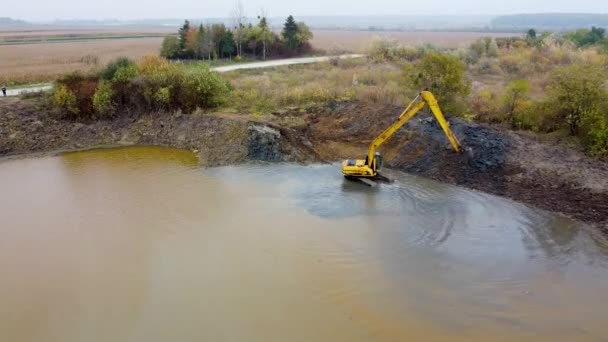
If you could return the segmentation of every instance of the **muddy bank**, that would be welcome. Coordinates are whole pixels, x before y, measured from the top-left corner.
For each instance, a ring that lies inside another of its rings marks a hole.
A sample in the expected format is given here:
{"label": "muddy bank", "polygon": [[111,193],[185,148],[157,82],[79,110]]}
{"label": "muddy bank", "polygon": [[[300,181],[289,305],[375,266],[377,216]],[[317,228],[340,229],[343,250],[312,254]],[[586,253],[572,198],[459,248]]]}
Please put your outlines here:
{"label": "muddy bank", "polygon": [[[76,123],[55,119],[43,111],[35,100],[3,99],[0,103],[0,156],[22,155],[28,153],[79,149],[103,146],[138,145],[142,144],[169,146],[197,151],[201,165],[212,166],[240,163],[251,160],[304,162],[335,161],[347,158],[362,158],[371,140],[391,123],[403,108],[397,106],[356,103],[339,103],[312,107],[305,110],[286,110],[261,118],[253,118],[249,115],[227,114],[217,113],[197,116],[176,114],[154,114],[141,117],[129,117],[93,123]],[[459,185],[507,197],[597,225],[608,232],[608,167],[606,163],[585,157],[581,152],[564,147],[545,144],[536,140],[534,136],[499,130],[450,118],[451,126],[467,152],[460,154],[454,153],[436,122],[429,115],[419,115],[394,135],[381,149],[388,167]]]}
{"label": "muddy bank", "polygon": [[113,120],[85,123],[59,120],[44,112],[34,100],[23,100],[12,98],[0,100],[0,156],[13,156],[32,153],[73,150],[104,146],[150,145],[168,146],[192,150],[197,153],[201,164],[205,166],[217,166],[238,163],[250,160],[275,161],[312,162],[320,160],[311,148],[310,144],[292,130],[250,120],[245,116],[202,115],[198,116],[175,114],[154,114],[143,116],[125,117]]}
{"label": "muddy bank", "polygon": [[[466,122],[452,117],[448,118],[454,131],[466,151],[455,155],[437,123],[430,115],[421,114],[412,120],[381,147],[387,166],[407,172],[511,198],[546,210],[563,213],[576,219],[595,224],[608,233],[608,163],[586,157],[582,152],[567,147],[542,143],[533,136]],[[306,115],[308,125],[306,134],[313,143],[320,156],[325,159],[362,157],[369,142],[395,119],[404,108],[388,105],[379,105],[356,103],[339,103],[334,105],[312,108]]]}

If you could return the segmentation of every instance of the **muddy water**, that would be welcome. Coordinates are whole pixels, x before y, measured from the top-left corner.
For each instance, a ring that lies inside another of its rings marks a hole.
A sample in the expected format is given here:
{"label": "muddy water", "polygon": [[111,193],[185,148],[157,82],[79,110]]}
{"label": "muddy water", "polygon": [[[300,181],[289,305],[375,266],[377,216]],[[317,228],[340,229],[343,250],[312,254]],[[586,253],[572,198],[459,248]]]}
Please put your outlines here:
{"label": "muddy water", "polygon": [[499,198],[399,173],[391,173],[396,183],[372,189],[343,181],[336,166],[257,165],[202,170],[191,153],[168,149],[141,147],[66,154],[58,157],[5,161],[0,163],[0,341],[394,341],[417,340],[481,341],[498,340],[605,340],[608,336],[608,246],[586,229],[566,219]]}

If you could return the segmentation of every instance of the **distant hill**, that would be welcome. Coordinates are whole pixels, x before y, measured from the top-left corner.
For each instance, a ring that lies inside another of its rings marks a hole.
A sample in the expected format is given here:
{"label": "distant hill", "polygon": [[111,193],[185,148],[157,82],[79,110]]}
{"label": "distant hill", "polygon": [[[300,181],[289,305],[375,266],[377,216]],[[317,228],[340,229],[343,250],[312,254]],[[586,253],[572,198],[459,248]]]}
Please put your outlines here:
{"label": "distant hill", "polygon": [[[487,29],[493,16],[427,16],[405,15],[390,15],[388,16],[295,16],[296,21],[305,21],[312,29],[375,30],[448,30],[469,29],[480,30]],[[39,24],[58,26],[97,26],[182,26],[184,19],[166,18],[168,19],[122,20],[58,20],[47,22],[40,22]],[[233,22],[231,18],[195,18],[188,18],[192,23],[224,23],[229,25]],[[274,28],[281,28],[287,17],[272,17],[268,19]],[[252,22],[257,22],[257,18],[247,18]]]}
{"label": "distant hill", "polygon": [[22,20],[18,20],[7,17],[0,17],[0,27],[7,26],[16,26],[27,25],[28,23]]}
{"label": "distant hill", "polygon": [[568,30],[582,28],[588,28],[592,26],[603,27],[608,27],[608,14],[567,13],[543,13],[541,14],[524,14],[500,16],[495,18],[491,21],[491,25],[492,29],[512,29],[516,28],[523,29],[533,28],[537,29],[558,30]]}

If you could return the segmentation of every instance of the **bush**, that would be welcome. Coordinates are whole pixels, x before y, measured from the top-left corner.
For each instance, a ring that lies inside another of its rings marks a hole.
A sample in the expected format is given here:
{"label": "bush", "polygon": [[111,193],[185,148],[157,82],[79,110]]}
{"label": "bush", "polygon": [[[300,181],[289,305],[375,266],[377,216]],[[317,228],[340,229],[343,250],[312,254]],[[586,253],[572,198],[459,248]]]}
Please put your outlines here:
{"label": "bush", "polygon": [[520,80],[514,80],[507,85],[502,101],[503,109],[507,119],[508,119],[512,128],[521,128],[522,124],[519,119],[526,113],[530,106],[530,103],[528,99],[529,87],[528,81],[522,79]]}
{"label": "bush", "polygon": [[56,109],[60,112],[60,116],[66,116],[64,115],[74,116],[78,115],[79,111],[77,105],[76,96],[67,86],[60,84],[56,89],[54,93],[53,99],[53,103]]}
{"label": "bush", "polygon": [[485,89],[471,95],[468,105],[470,110],[479,121],[490,123],[500,123],[504,121],[501,109],[499,106],[499,96],[495,93]]}
{"label": "bush", "polygon": [[470,67],[471,72],[481,75],[501,75],[502,71],[501,67],[497,58],[482,57],[475,65]]}
{"label": "bush", "polygon": [[181,49],[180,47],[180,43],[178,37],[174,36],[168,36],[163,39],[161,50],[161,56],[165,57],[166,58],[174,58],[178,57],[179,54]]}
{"label": "bush", "polygon": [[608,125],[603,121],[602,124],[594,128],[589,131],[585,140],[585,143],[588,153],[593,156],[597,156],[608,157]]}
{"label": "bush", "polygon": [[147,56],[138,66],[124,59],[113,62],[105,68],[102,74],[103,78],[91,75],[70,74],[57,81],[57,85],[53,103],[54,107],[67,118],[78,119],[97,119],[110,117],[118,111],[122,113],[138,113],[162,110],[179,110],[190,112],[198,108],[204,109],[216,107],[222,104],[230,91],[230,86],[216,73],[210,71],[207,65],[182,65],[170,63],[163,58]]}
{"label": "bush", "polygon": [[101,72],[101,78],[105,80],[109,81],[113,80],[117,71],[121,68],[127,68],[131,66],[136,66],[132,61],[125,57],[120,57],[107,65]]}
{"label": "bush", "polygon": [[470,64],[474,64],[478,62],[482,57],[490,58],[494,58],[498,56],[498,49],[497,42],[491,37],[485,37],[479,39],[471,44],[468,49],[465,55],[465,61]]}
{"label": "bush", "polygon": [[[93,101],[92,100],[96,90],[98,81],[98,77],[94,75],[87,75],[76,72],[67,75],[61,78],[56,81],[57,84],[56,91],[58,91],[64,87],[69,90],[71,94],[75,97],[75,104],[77,111],[69,109],[63,106],[56,106],[58,110],[62,111],[62,116],[66,118],[79,119],[91,119],[94,115]],[[61,97],[66,94],[60,94]]]}
{"label": "bush", "polygon": [[211,108],[216,107],[222,104],[230,90],[229,86],[217,73],[211,72],[207,66],[201,65],[188,72],[183,79],[183,83],[180,90],[180,103],[183,110],[190,111],[199,108]]}
{"label": "bush", "polygon": [[110,117],[114,112],[115,108],[115,104],[113,99],[113,95],[114,96],[111,83],[107,81],[101,81],[98,85],[95,94],[93,98],[93,106],[98,117]]}
{"label": "bush", "polygon": [[571,135],[576,135],[580,133],[579,130],[581,123],[591,117],[599,116],[606,107],[608,96],[604,87],[604,82],[605,78],[603,70],[597,66],[585,64],[575,64],[568,66],[560,67],[554,70],[550,76],[548,88],[548,102],[553,108],[558,120],[569,129]]}
{"label": "bush", "polygon": [[378,39],[374,39],[371,44],[368,50],[368,58],[375,62],[386,62],[403,61],[412,62],[418,60],[423,57],[426,53],[437,50],[436,48],[430,45],[425,45],[416,47],[403,45],[396,40]]}
{"label": "bush", "polygon": [[133,65],[127,65],[125,66],[121,66],[116,69],[113,76],[111,80],[115,82],[127,83],[138,75],[138,70],[137,66]]}
{"label": "bush", "polygon": [[443,109],[447,112],[451,112],[455,114],[461,114],[464,110],[464,100],[470,92],[470,82],[466,77],[464,64],[456,57],[450,55],[434,52],[425,55],[419,62],[405,67],[404,72],[406,83],[414,89],[423,90],[428,90],[434,93]]}

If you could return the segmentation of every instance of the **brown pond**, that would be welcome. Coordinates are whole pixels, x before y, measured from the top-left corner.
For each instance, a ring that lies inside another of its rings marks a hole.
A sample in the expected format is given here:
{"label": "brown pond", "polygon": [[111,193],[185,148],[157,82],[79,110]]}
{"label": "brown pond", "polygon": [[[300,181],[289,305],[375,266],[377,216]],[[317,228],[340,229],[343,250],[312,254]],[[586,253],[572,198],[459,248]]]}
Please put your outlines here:
{"label": "brown pond", "polygon": [[565,341],[580,340],[599,341],[608,337],[608,250],[607,243],[576,222],[496,197],[395,172],[389,173],[396,183],[370,188],[343,180],[336,165],[301,166],[286,164],[256,165],[201,169],[192,153],[172,149],[137,147],[73,153],[55,157],[0,161],[0,341],[378,341],[435,340],[458,341],[527,340]]}

